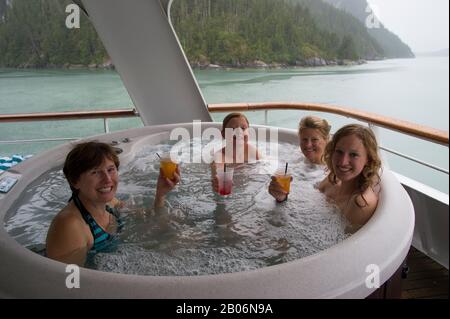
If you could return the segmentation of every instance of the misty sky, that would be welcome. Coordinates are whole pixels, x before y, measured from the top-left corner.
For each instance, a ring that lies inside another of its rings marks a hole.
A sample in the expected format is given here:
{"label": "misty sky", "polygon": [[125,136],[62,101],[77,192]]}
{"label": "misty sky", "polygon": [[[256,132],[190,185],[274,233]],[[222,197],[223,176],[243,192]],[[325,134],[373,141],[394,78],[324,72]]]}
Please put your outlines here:
{"label": "misty sky", "polygon": [[411,47],[414,52],[429,52],[449,48],[449,0],[367,0],[371,5],[375,5],[378,9],[378,14],[381,21],[387,28],[396,34],[407,44]]}

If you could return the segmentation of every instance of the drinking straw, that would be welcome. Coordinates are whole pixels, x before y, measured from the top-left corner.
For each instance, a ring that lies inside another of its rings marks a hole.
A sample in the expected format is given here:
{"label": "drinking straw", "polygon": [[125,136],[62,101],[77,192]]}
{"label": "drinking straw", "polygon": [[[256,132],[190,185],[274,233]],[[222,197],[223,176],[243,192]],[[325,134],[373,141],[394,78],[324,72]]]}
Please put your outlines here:
{"label": "drinking straw", "polygon": [[226,173],[226,163],[224,163],[224,173]]}
{"label": "drinking straw", "polygon": [[157,155],[160,160],[161,158],[161,157],[157,152],[156,155]]}
{"label": "drinking straw", "polygon": [[286,163],[285,174],[286,175],[287,175],[288,165],[288,163]]}

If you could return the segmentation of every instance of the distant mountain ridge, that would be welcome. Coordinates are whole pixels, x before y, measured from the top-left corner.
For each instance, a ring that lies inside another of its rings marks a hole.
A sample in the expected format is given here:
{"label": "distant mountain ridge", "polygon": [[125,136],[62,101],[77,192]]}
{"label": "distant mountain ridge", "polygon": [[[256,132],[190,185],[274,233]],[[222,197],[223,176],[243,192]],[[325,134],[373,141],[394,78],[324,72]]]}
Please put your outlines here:
{"label": "distant mountain ridge", "polygon": [[[379,43],[383,50],[386,58],[412,58],[415,56],[410,47],[401,40],[397,35],[385,28],[381,20],[379,27],[369,28],[367,29],[369,34]],[[365,25],[371,12],[367,10],[370,6],[366,0],[321,0],[332,5],[336,8],[340,9],[349,13],[352,15]]]}
{"label": "distant mountain ridge", "polygon": [[356,49],[359,53],[361,58],[368,60],[373,60],[385,58],[385,53],[382,47],[369,33],[364,24],[351,14],[345,11],[340,10],[331,4],[320,0],[290,0],[291,2],[299,4],[308,8],[312,17],[316,23],[317,27],[327,32],[334,33],[340,38],[347,36],[352,37]]}

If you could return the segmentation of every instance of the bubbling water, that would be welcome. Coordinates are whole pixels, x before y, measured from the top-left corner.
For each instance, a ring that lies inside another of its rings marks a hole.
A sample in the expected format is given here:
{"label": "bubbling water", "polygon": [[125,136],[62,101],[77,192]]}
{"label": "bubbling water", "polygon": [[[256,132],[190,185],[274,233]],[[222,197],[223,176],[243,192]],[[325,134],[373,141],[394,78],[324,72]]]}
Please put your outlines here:
{"label": "bubbling water", "polygon": [[[90,255],[86,267],[117,273],[164,276],[189,276],[247,271],[291,261],[308,256],[333,246],[349,236],[345,231],[348,224],[334,205],[328,203],[325,196],[314,187],[326,176],[323,167],[306,162],[297,146],[280,143],[278,158],[284,159],[281,163],[267,158],[253,164],[234,164],[233,193],[227,197],[222,197],[212,192],[210,165],[188,163],[189,155],[182,156],[180,165],[182,177],[180,185],[167,196],[166,208],[156,211],[152,207],[157,178],[159,173],[159,160],[155,154],[167,152],[173,144],[167,143],[158,145],[149,145],[142,148],[132,161],[120,167],[120,180],[117,197],[126,203],[122,213],[125,224],[117,245],[109,251]],[[8,213],[9,218],[5,225],[8,232],[22,245],[29,247],[45,243],[45,237],[51,221],[58,211],[66,205],[70,195],[70,190],[60,170],[55,170],[40,178],[30,185],[16,204]],[[278,205],[268,193],[269,178],[279,166],[283,166],[289,161],[289,173],[294,176],[288,201]]]}

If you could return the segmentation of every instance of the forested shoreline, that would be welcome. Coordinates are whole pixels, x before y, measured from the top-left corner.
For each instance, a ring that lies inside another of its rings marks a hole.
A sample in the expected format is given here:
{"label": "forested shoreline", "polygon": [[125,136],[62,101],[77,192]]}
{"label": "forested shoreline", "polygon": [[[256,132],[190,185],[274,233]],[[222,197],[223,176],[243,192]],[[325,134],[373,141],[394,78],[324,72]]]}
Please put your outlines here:
{"label": "forested shoreline", "polygon": [[[328,21],[334,19],[337,32],[330,32],[316,15],[312,14],[307,0],[180,0],[174,2],[172,9],[172,21],[180,41],[191,64],[195,67],[272,67],[295,66],[316,66],[349,63],[370,59],[380,59],[384,57],[383,49],[370,36],[361,23],[349,15],[334,9],[329,5],[321,2],[320,10]],[[89,20],[82,13],[80,29],[68,29],[65,25],[67,14],[64,9],[72,2],[68,0],[0,0],[0,67],[29,68],[113,67],[106,51]]]}

